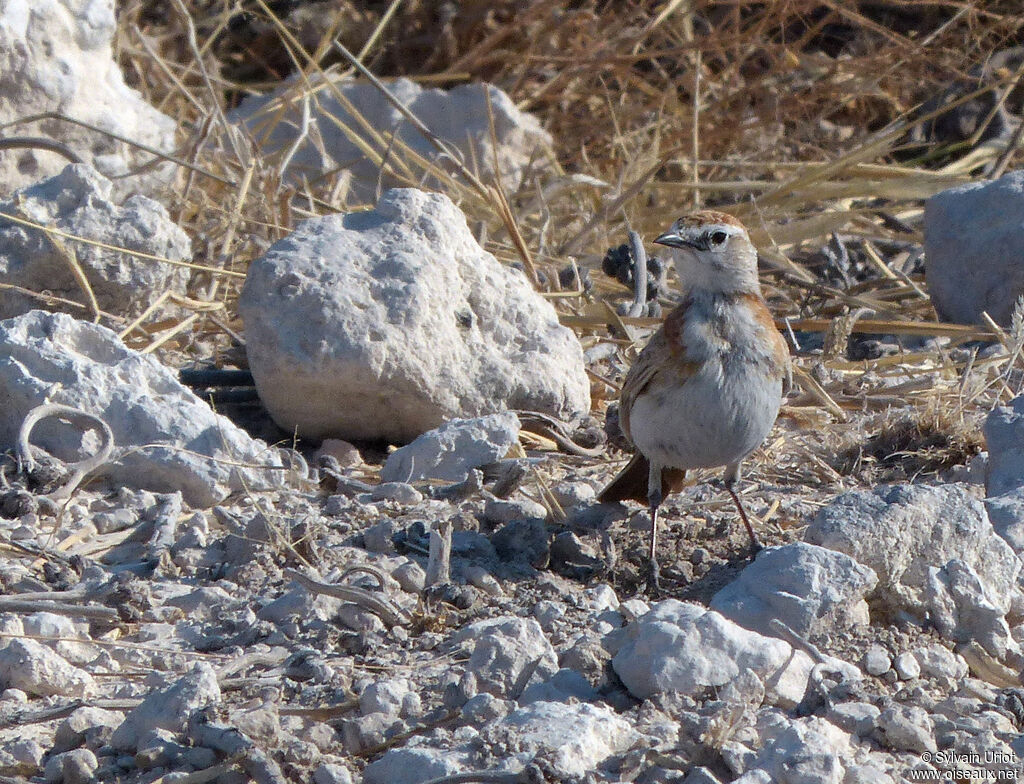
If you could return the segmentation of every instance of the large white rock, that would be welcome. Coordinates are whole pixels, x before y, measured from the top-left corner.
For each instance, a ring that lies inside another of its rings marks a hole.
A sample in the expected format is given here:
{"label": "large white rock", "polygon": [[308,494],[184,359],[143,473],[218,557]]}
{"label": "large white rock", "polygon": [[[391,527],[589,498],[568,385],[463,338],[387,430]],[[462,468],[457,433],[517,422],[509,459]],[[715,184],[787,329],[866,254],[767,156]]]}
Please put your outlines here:
{"label": "large white rock", "polygon": [[154,730],[165,730],[176,733],[183,730],[192,712],[220,701],[221,692],[215,671],[208,663],[201,662],[194,665],[191,670],[179,679],[165,688],[151,691],[142,702],[128,713],[123,721],[114,731],[110,740],[111,745],[121,751],[132,753],[136,752],[138,742]]}
{"label": "large white rock", "polygon": [[261,399],[278,424],[303,436],[407,441],[453,417],[474,417],[508,409],[535,409],[566,419],[589,410],[589,386],[579,342],[570,330],[560,325],[554,307],[532,290],[522,273],[504,266],[479,246],[467,227],[464,215],[445,195],[402,188],[385,193],[374,211],[309,219],[250,266],[238,307],[244,319],[249,361]]}
{"label": "large white rock", "polygon": [[[111,182],[87,164],[70,165],[54,177],[26,188],[7,201],[0,202],[0,210],[71,234],[110,245],[178,261],[191,260],[191,243],[183,230],[171,221],[164,206],[140,194],[129,198],[120,206],[111,201]],[[141,312],[167,290],[184,293],[189,277],[188,269],[65,239],[60,242],[72,251],[102,311],[132,318]],[[33,230],[0,218],[0,279],[37,293],[44,291],[88,306],[89,302],[73,273],[65,254],[44,231]],[[40,300],[15,290],[0,289],[0,319],[15,316],[43,306]],[[77,317],[91,316],[91,309],[58,304],[55,309],[69,311]]]}
{"label": "large white rock", "polygon": [[[9,0],[0,4],[0,72],[6,76],[0,83],[0,122],[4,123],[45,112],[58,113],[168,153],[174,150],[176,122],[146,103],[136,91],[128,87],[113,56],[112,45],[117,26],[113,0]],[[150,153],[78,125],[57,118],[16,125],[4,135],[41,136],[59,141],[108,177],[123,175],[154,158]],[[58,172],[69,162],[65,157],[44,150],[23,149],[0,150],[0,192],[7,193]],[[118,180],[118,193],[149,191],[167,184],[175,171],[173,165],[162,164],[143,173]]]}
{"label": "large white rock", "polygon": [[630,723],[608,708],[584,703],[569,705],[559,702],[538,701],[514,711],[500,721],[486,727],[482,733],[484,743],[496,746],[503,756],[509,755],[526,765],[539,754],[553,767],[555,775],[564,779],[571,777],[582,777],[589,771],[593,771],[608,757],[628,750],[639,736]]}
{"label": "large white rock", "polygon": [[842,494],[819,512],[805,533],[806,541],[843,552],[874,570],[878,578],[878,586],[872,595],[894,610],[908,610],[920,614],[928,609],[929,568],[944,566],[956,558],[973,569],[984,584],[989,599],[1005,611],[1020,597],[1016,582],[1022,564],[1013,551],[995,532],[987,517],[983,503],[973,496],[968,485],[946,484],[937,486],[909,485],[880,486],[871,491],[855,491]]}
{"label": "large white rock", "polygon": [[[375,86],[363,80],[333,79],[329,86],[316,77],[308,88],[306,79],[296,80],[267,96],[245,98],[229,117],[245,126],[271,161],[284,152],[291,153],[285,174],[292,180],[314,180],[341,167],[348,179],[348,202],[371,200],[382,178],[386,188],[408,183],[387,175],[349,136],[354,134],[398,170],[403,162],[411,165],[412,182],[420,183],[425,172],[401,146],[406,145],[414,154],[451,173],[452,165],[440,160],[435,146],[415,128]],[[396,79],[387,85],[392,94],[434,133],[460,153],[468,168],[485,182],[491,182],[498,173],[504,189],[516,191],[528,166],[543,162],[543,149],[551,145],[551,137],[533,116],[519,111],[506,93],[490,84],[470,83],[447,90],[424,88],[409,79]],[[309,118],[308,131],[296,147],[295,143],[303,123],[304,95],[313,93],[308,102]],[[335,96],[336,90],[362,118],[356,120]],[[433,184],[437,176],[427,176],[426,183]]]}
{"label": "large white rock", "polygon": [[925,594],[931,622],[945,638],[960,642],[977,641],[993,656],[1001,660],[1009,650],[1019,654],[1019,646],[1011,637],[1009,625],[1005,619],[1008,608],[1002,597],[992,595],[992,590],[971,566],[960,559],[953,559],[940,567],[929,567]]}
{"label": "large white rock", "polygon": [[469,749],[436,748],[428,746],[414,746],[410,743],[410,747],[391,749],[378,759],[368,765],[363,772],[363,784],[419,784],[433,779],[456,775],[471,769],[471,755]]}
{"label": "large white rock", "polygon": [[996,496],[985,498],[985,504],[989,519],[994,529],[1011,547],[1019,555],[1024,554],[1024,488],[1019,488]]}
{"label": "large white rock", "polygon": [[998,534],[1004,538],[1018,555],[1024,553],[1024,396],[1017,396],[1008,405],[996,407],[987,417],[983,428],[988,448],[988,459],[986,463],[986,495],[985,504],[992,524]]}
{"label": "large white rock", "polygon": [[773,782],[785,782],[789,784],[839,784],[844,781],[845,764],[851,763],[854,758],[854,751],[851,747],[849,735],[818,716],[793,720],[764,721],[759,724],[759,743],[754,764],[756,768],[768,772]]}
{"label": "large white rock", "polygon": [[743,570],[737,579],[719,591],[712,599],[710,607],[743,627],[770,636],[778,636],[779,632],[771,626],[771,620],[777,619],[801,635],[817,635],[845,627],[866,625],[870,619],[864,597],[878,582],[874,572],[843,553],[800,542],[763,550],[752,564]]}
{"label": "large white rock", "polygon": [[91,696],[95,686],[94,679],[90,673],[71,664],[53,650],[31,639],[13,641],[0,651],[0,689],[12,688],[21,690],[31,695],[44,696],[61,696],[75,698]]}
{"label": "large white rock", "polygon": [[1024,487],[1024,394],[1010,401],[1008,405],[995,407],[987,416],[983,429],[989,455],[986,467],[986,493],[988,497],[996,497]]}
{"label": "large white rock", "polygon": [[930,297],[941,319],[969,324],[980,323],[981,312],[985,311],[998,322],[1008,324],[1017,298],[1024,294],[1024,266],[1019,262],[1024,246],[1024,171],[1014,171],[996,180],[968,184],[941,192],[926,201],[924,220],[924,243],[926,255],[926,274]]}
{"label": "large white rock", "polygon": [[802,699],[813,664],[805,653],[795,650],[786,642],[745,629],[715,612],[696,604],[667,599],[656,604],[651,610],[623,629],[610,633],[605,640],[606,647],[613,653],[612,666],[630,693],[638,699],[646,699],[657,693],[676,692],[691,696],[699,694],[708,687],[719,687],[728,684],[750,668],[765,684],[768,702],[790,708]]}
{"label": "large white rock", "polygon": [[521,424],[514,412],[503,412],[473,419],[455,419],[419,436],[411,443],[392,452],[388,457],[381,471],[381,481],[386,482],[409,482],[427,479],[435,479],[458,482],[465,480],[471,470],[497,461],[506,455],[518,439]]}
{"label": "large white rock", "polygon": [[515,699],[520,695],[515,690],[525,688],[524,675],[528,679],[535,675],[542,680],[554,674],[558,669],[556,653],[536,620],[507,616],[503,616],[469,624],[451,637],[450,644],[468,649],[470,653],[467,669],[475,675],[480,690],[499,697]]}
{"label": "large white rock", "polygon": [[[276,453],[220,415],[178,382],[174,373],[151,356],[128,349],[111,330],[67,316],[36,310],[0,323],[0,443],[5,449],[14,445],[21,422],[31,409],[45,402],[68,405],[103,418],[112,430],[116,447],[113,460],[99,471],[111,484],[165,492],[180,491],[189,504],[198,507],[210,507],[237,489],[269,487],[280,481],[281,471],[271,468],[281,464]],[[79,459],[96,448],[91,434],[83,441],[80,431],[52,421],[41,422],[32,433],[32,443],[65,460]]]}

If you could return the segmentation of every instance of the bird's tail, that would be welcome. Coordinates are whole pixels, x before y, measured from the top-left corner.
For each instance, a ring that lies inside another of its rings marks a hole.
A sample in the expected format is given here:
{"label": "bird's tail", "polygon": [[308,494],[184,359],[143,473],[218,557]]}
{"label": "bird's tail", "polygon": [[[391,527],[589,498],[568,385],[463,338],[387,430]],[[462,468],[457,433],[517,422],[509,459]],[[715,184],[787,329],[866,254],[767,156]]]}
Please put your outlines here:
{"label": "bird's tail", "polygon": [[[648,496],[649,462],[639,451],[610,483],[599,493],[598,500],[603,503],[632,500],[647,504]],[[665,468],[662,472],[662,493],[665,498],[671,493],[680,491],[685,483],[685,469]]]}

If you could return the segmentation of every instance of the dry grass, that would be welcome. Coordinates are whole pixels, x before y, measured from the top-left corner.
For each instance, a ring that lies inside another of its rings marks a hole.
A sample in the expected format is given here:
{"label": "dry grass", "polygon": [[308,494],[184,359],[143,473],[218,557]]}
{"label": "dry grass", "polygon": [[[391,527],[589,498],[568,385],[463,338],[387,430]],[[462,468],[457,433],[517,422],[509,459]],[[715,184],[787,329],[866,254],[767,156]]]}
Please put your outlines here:
{"label": "dry grass", "polygon": [[[603,250],[624,241],[628,227],[649,238],[680,212],[699,203],[724,207],[749,224],[761,249],[767,295],[784,328],[826,334],[824,351],[801,356],[800,392],[788,415],[839,432],[862,414],[911,406],[900,424],[887,423],[847,468],[866,465],[865,457],[928,453],[914,465],[927,468],[958,462],[977,449],[977,416],[1014,392],[1006,381],[1019,358],[1012,337],[991,328],[937,324],[925,282],[914,266],[926,196],[1020,162],[1020,152],[983,139],[988,111],[963,139],[935,130],[926,104],[959,83],[958,101],[1013,102],[1022,67],[997,67],[983,84],[971,70],[1020,41],[1023,23],[1016,3],[930,0],[852,4],[832,0],[611,2],[538,0],[456,4],[434,0],[304,3],[281,17],[287,4],[252,0],[124,0],[120,6],[119,57],[131,81],[152,103],[181,121],[181,157],[193,163],[170,198],[174,215],[192,235],[197,263],[236,272],[305,217],[354,206],[337,202],[330,181],[300,188],[281,179],[278,166],[225,124],[224,113],[245,94],[266,91],[290,74],[351,68],[331,42],[338,40],[380,78],[404,75],[441,87],[484,78],[505,89],[520,107],[537,115],[555,139],[555,167],[539,172],[514,195],[468,176],[440,176],[441,185],[475,222],[487,225],[488,248],[502,261],[533,265],[551,281],[571,259],[594,271],[594,290],[555,299],[564,319],[589,346],[614,334],[637,338],[652,320],[619,318],[609,305],[630,295],[599,272]],[[195,295],[223,302],[226,313],[196,319],[193,335],[228,342],[241,327],[234,310],[238,280],[201,271],[195,275]],[[870,361],[849,361],[844,350],[848,336],[863,333],[937,337],[946,342]],[[830,243],[858,262],[852,279],[837,279],[821,260]],[[959,346],[996,337],[1007,345],[1006,355],[980,360]],[[431,166],[399,149],[394,168],[420,174]],[[595,378],[597,414],[615,391]],[[380,140],[367,133],[367,148],[381,154]]]}
{"label": "dry grass", "polygon": [[874,432],[865,440],[859,437],[847,439],[847,444],[839,450],[832,465],[843,476],[857,476],[863,479],[888,481],[911,480],[934,474],[957,465],[964,465],[985,447],[979,430],[978,422],[953,416],[949,410],[939,405],[913,408],[909,411],[891,410],[880,416],[873,428]]}

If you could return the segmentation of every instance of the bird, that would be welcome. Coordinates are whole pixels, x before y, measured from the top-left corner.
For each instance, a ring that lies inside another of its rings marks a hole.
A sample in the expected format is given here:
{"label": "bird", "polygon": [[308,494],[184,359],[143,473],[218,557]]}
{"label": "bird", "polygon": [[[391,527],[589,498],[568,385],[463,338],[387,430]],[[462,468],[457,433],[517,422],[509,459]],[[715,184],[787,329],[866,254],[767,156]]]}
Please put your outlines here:
{"label": "bird", "polygon": [[783,399],[792,383],[790,353],[762,296],[757,268],[757,252],[744,225],[732,215],[713,210],[697,210],[678,219],[653,242],[670,249],[682,289],[682,299],[648,341],[629,370],[622,386],[619,409],[620,428],[636,450],[632,459],[598,496],[600,502],[633,500],[648,503],[650,516],[649,563],[651,587],[660,591],[656,546],[659,507],[668,495],[683,488],[687,469],[725,467],[723,481],[749,534],[753,553],[762,548],[734,486],[741,478],[742,462],[763,442],[773,426]]}

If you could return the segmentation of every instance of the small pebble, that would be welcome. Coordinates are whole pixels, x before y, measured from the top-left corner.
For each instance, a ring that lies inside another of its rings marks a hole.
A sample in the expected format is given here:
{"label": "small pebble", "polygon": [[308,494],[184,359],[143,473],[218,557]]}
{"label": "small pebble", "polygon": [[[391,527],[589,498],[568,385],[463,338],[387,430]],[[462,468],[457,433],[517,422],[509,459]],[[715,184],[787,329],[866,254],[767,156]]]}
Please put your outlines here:
{"label": "small pebble", "polygon": [[93,779],[93,774],[98,766],[98,761],[93,752],[87,749],[77,749],[50,757],[46,765],[44,773],[45,781],[49,784],[89,784]]}
{"label": "small pebble", "polygon": [[462,708],[463,717],[470,722],[479,726],[490,721],[506,716],[511,710],[514,704],[509,701],[504,700],[487,693],[480,693],[468,700]]}
{"label": "small pebble", "polygon": [[879,645],[871,645],[865,654],[863,660],[863,668],[869,675],[880,676],[888,671],[891,666],[891,660],[887,651]]}
{"label": "small pebble", "polygon": [[389,482],[375,486],[370,492],[370,500],[374,502],[391,501],[406,505],[412,505],[420,503],[423,499],[423,495],[411,485],[403,482]]}
{"label": "small pebble", "polygon": [[425,585],[425,573],[422,567],[414,561],[408,561],[396,567],[392,572],[391,575],[399,584],[403,590],[417,595],[423,592]]}
{"label": "small pebble", "polygon": [[565,607],[563,603],[550,600],[541,600],[534,605],[532,613],[537,620],[543,630],[550,632],[554,629],[556,623],[562,619],[565,614]]}
{"label": "small pebble", "polygon": [[46,753],[46,749],[35,739],[22,739],[11,744],[8,749],[12,757],[19,762],[23,764],[38,767],[42,765],[42,761]]}
{"label": "small pebble", "polygon": [[650,609],[648,603],[641,599],[637,598],[632,598],[620,603],[620,611],[628,622],[636,619],[647,613]]}
{"label": "small pebble", "polygon": [[921,676],[921,667],[914,655],[908,652],[900,653],[895,659],[894,666],[897,674],[901,680],[912,680]]}
{"label": "small pebble", "polygon": [[866,736],[874,729],[881,711],[872,704],[865,702],[847,702],[837,704],[831,707],[825,717],[829,721],[845,731],[860,736]]}
{"label": "small pebble", "polygon": [[533,519],[546,519],[548,510],[542,505],[529,499],[509,500],[491,499],[485,504],[484,519],[494,526],[502,525],[516,520]]}
{"label": "small pebble", "polygon": [[505,595],[504,591],[499,583],[486,569],[481,566],[473,564],[465,569],[465,576],[469,583],[490,596],[495,597],[500,597]]}
{"label": "small pebble", "polygon": [[584,482],[567,482],[558,483],[552,490],[553,495],[563,510],[576,506],[595,503],[596,498],[596,492],[593,486]]}
{"label": "small pebble", "polygon": [[586,590],[585,593],[589,601],[591,609],[596,612],[600,612],[606,610],[616,610],[619,606],[619,600],[613,587],[606,583],[602,583]]}
{"label": "small pebble", "polygon": [[348,769],[341,765],[327,763],[323,763],[313,772],[313,780],[314,784],[351,784],[352,781],[351,774]]}

